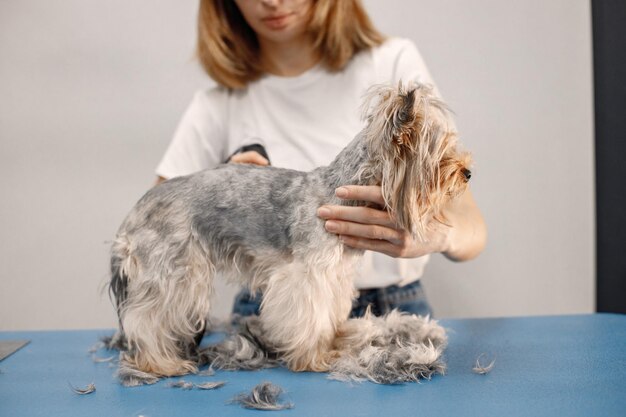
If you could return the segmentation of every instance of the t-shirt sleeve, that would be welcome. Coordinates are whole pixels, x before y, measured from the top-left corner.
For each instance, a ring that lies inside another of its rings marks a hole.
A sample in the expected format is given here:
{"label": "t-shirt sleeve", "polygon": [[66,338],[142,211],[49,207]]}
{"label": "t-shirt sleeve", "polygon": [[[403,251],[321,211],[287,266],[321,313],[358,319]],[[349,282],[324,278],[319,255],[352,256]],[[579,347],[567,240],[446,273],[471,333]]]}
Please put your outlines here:
{"label": "t-shirt sleeve", "polygon": [[384,44],[380,46],[377,52],[377,62],[379,82],[383,82],[395,84],[401,81],[406,82],[418,81],[419,83],[432,85],[437,95],[440,95],[438,89],[422,56],[415,44],[411,40],[398,38],[392,38],[387,40]]}
{"label": "t-shirt sleeve", "polygon": [[227,122],[227,92],[223,89],[218,87],[211,89],[197,92],[194,96],[177,127],[174,136],[156,170],[157,175],[167,179],[179,176],[186,175],[205,169],[214,167],[223,161],[227,138],[226,126]]}

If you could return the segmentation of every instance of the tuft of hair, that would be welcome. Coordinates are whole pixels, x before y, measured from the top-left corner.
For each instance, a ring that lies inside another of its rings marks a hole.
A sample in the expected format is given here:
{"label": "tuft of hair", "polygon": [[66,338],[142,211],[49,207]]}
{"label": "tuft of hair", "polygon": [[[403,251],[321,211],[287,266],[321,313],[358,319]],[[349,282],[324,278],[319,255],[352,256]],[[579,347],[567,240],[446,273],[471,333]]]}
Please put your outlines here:
{"label": "tuft of hair", "polygon": [[159,381],[159,377],[158,377],[153,374],[141,371],[136,369],[129,365],[124,361],[120,360],[118,368],[116,375],[122,385],[129,387],[145,385],[150,385],[154,384]]}
{"label": "tuft of hair", "polygon": [[200,365],[209,364],[213,368],[227,370],[254,370],[275,367],[279,365],[279,361],[268,346],[258,335],[260,334],[258,317],[252,316],[241,320],[239,328],[232,333],[221,343],[204,348],[199,352],[200,360]]}
{"label": "tuft of hair", "polygon": [[376,85],[369,89],[362,106],[362,115],[368,121],[365,131],[370,161],[364,166],[359,175],[371,176],[370,181],[380,184],[386,206],[400,227],[423,240],[426,234],[427,225],[433,218],[443,222],[442,207],[448,200],[462,193],[466,189],[471,159],[469,154],[460,150],[457,145],[457,135],[451,112],[445,103],[435,95],[431,85],[415,83],[400,84],[396,87],[388,85]]}
{"label": "tuft of hair", "polygon": [[207,382],[199,384],[195,384],[194,386],[202,390],[212,390],[220,388],[226,384],[226,382],[224,381],[215,381],[213,382]]}
{"label": "tuft of hair", "polygon": [[98,357],[97,355],[93,354],[92,353],[91,358],[94,363],[100,363],[111,362],[115,360],[116,358],[116,356],[103,357]]}
{"label": "tuft of hair", "polygon": [[472,370],[473,372],[477,374],[484,375],[490,372],[494,368],[496,360],[495,358],[487,365],[483,365],[480,363],[480,359],[486,354],[482,353],[476,360],[476,363]]}
{"label": "tuft of hair", "polygon": [[111,279],[108,285],[108,290],[109,298],[113,301],[119,317],[124,302],[126,301],[128,295],[129,273],[136,274],[137,268],[136,261],[130,256],[131,250],[131,245],[126,235],[122,235],[116,237],[111,247],[110,274]]}
{"label": "tuft of hair", "polygon": [[179,388],[183,390],[191,390],[194,386],[194,384],[181,379],[177,381],[168,383],[168,387],[177,388]]}
{"label": "tuft of hair", "polygon": [[110,336],[103,336],[100,338],[100,342],[92,347],[92,349],[97,348],[92,352],[90,349],[90,353],[94,352],[102,346],[108,350],[114,350],[123,351],[128,350],[128,345],[122,331],[118,331]]}
{"label": "tuft of hair", "polygon": [[393,384],[417,381],[421,379],[429,379],[435,374],[444,374],[445,365],[440,358],[447,343],[446,331],[436,322],[425,317],[393,311],[382,317],[374,317],[369,310],[364,317],[348,320],[340,329],[335,344],[339,357],[331,367],[330,378],[345,381],[362,381],[367,380],[381,384]]}
{"label": "tuft of hair", "polygon": [[207,369],[200,371],[196,374],[199,376],[211,376],[215,375],[215,370],[211,367],[209,366]]}
{"label": "tuft of hair", "polygon": [[85,395],[90,394],[96,391],[96,387],[94,383],[90,383],[84,388],[79,388],[75,387],[70,384],[69,385],[72,391],[77,394],[80,395]]}
{"label": "tuft of hair", "polygon": [[239,403],[244,407],[249,409],[266,410],[281,410],[293,408],[293,403],[279,403],[279,397],[284,391],[281,387],[271,383],[272,382],[265,381],[254,387],[250,393],[242,393],[234,397],[231,401],[233,403]]}

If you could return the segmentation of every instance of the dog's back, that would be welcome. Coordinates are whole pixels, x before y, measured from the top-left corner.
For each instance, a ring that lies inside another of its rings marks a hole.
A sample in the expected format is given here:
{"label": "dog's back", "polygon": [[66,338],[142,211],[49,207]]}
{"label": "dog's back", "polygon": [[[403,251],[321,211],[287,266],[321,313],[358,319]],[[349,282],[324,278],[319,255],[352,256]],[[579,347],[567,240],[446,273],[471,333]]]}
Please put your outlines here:
{"label": "dog's back", "polygon": [[212,170],[207,170],[190,177],[192,194],[190,212],[192,228],[202,240],[206,240],[207,246],[229,251],[228,246],[235,246],[251,251],[276,252],[282,255],[290,253],[296,244],[304,244],[303,238],[308,239],[315,228],[321,228],[321,224],[315,213],[316,208],[323,203],[325,191],[310,173],[278,168],[231,164],[221,166]]}
{"label": "dog's back", "polygon": [[330,237],[324,233],[321,221],[316,217],[315,209],[332,198],[316,174],[280,168],[233,164],[228,164],[186,176],[173,178],[152,188],[138,201],[119,228],[112,250],[111,265],[111,288],[119,308],[126,298],[128,279],[134,269],[140,268],[145,271],[154,270],[151,275],[173,271],[190,243],[195,244],[207,261],[230,275],[247,273],[246,266],[253,264],[257,255],[278,257],[289,260],[294,250],[303,249],[313,241]]}

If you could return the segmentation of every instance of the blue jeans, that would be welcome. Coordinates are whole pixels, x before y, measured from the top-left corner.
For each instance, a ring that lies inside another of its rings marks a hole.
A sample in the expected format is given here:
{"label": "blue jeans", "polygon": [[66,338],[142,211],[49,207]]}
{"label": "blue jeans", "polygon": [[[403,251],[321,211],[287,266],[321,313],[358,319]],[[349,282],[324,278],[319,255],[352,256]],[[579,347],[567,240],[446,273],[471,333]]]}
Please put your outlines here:
{"label": "blue jeans", "polygon": [[[395,309],[400,311],[424,316],[427,315],[433,316],[432,311],[428,303],[423,289],[419,280],[401,287],[394,285],[388,287],[375,289],[361,290],[358,297],[353,302],[350,318],[362,317],[365,313],[368,306],[370,306],[372,314],[379,316],[386,314]],[[251,294],[247,289],[243,289],[236,297],[233,309],[233,313],[240,316],[259,315],[262,294]]]}

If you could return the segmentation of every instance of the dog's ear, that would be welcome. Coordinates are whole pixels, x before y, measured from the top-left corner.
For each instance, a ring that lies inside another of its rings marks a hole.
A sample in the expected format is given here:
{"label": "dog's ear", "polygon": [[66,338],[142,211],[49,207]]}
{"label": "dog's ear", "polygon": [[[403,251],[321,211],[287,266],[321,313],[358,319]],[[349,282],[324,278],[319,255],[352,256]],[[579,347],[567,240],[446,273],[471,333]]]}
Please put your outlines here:
{"label": "dog's ear", "polygon": [[415,88],[410,88],[404,92],[402,86],[398,86],[398,95],[394,99],[390,109],[389,126],[389,136],[397,146],[406,146],[413,150],[415,146],[415,133],[416,119],[417,115],[414,110],[416,94]]}
{"label": "dog's ear", "polygon": [[391,152],[403,152],[407,150],[415,151],[416,145],[417,128],[422,125],[424,114],[415,110],[418,101],[426,92],[430,92],[430,87],[415,83],[403,84],[399,83],[396,88],[390,85],[376,85],[369,89],[362,106],[362,113],[367,122],[372,141],[379,141],[380,146]]}

